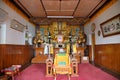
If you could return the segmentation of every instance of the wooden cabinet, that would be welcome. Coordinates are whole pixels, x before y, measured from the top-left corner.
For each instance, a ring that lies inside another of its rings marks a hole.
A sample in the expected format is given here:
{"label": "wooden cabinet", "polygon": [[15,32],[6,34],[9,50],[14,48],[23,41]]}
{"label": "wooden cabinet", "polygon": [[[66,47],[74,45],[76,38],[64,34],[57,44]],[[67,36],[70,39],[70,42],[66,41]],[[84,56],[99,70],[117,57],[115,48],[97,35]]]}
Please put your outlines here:
{"label": "wooden cabinet", "polygon": [[36,48],[35,51],[35,56],[42,55],[44,55],[44,48]]}
{"label": "wooden cabinet", "polygon": [[76,60],[77,58],[79,64],[80,62],[81,64],[81,57],[84,56],[84,48],[82,47],[81,47],[77,48]]}
{"label": "wooden cabinet", "polygon": [[78,47],[77,50],[77,54],[80,54],[80,56],[84,56],[84,48],[82,47]]}
{"label": "wooden cabinet", "polygon": [[[44,53],[44,48],[36,48],[35,51],[35,56],[32,60],[32,63],[45,63],[47,58],[48,58],[48,53],[47,55],[45,54]],[[81,61],[81,56],[84,56],[84,48],[80,47],[78,48],[77,49],[77,54],[76,52],[75,56],[79,64]],[[56,55],[59,51],[59,48],[54,48],[54,52],[53,57],[54,59],[55,53]],[[62,48],[64,49],[65,52],[66,50],[66,48]]]}

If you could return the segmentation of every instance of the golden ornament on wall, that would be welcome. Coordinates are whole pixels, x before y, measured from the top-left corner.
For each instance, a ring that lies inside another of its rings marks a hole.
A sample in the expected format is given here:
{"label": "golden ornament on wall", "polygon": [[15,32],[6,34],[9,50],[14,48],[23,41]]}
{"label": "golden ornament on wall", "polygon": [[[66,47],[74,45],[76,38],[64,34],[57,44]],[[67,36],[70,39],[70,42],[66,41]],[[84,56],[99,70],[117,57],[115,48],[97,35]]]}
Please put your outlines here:
{"label": "golden ornament on wall", "polygon": [[[46,25],[42,26],[40,26],[39,29],[39,33],[37,33],[36,37],[40,36],[38,37],[41,37],[38,39],[46,42],[50,41],[48,39],[48,32],[50,32],[51,39],[50,37],[51,44],[52,43],[56,43],[57,41],[57,37],[58,35],[62,35],[63,37],[63,43],[65,43],[69,42],[69,35],[71,32],[72,39],[70,39],[74,42],[77,41],[78,34],[82,43],[83,41],[84,35],[81,33],[84,33],[79,31],[81,30],[79,25],[67,25],[67,23],[66,22],[62,22],[58,21],[60,22],[53,22],[52,24],[48,25],[44,26]],[[36,42],[37,44],[37,41]]]}

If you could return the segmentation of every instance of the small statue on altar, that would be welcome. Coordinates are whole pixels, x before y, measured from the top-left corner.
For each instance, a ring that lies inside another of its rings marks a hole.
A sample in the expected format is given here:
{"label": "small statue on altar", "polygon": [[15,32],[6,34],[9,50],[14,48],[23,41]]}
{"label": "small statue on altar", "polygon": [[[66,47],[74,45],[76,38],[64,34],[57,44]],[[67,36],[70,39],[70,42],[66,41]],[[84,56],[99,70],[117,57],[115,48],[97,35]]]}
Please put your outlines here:
{"label": "small statue on altar", "polygon": [[41,40],[41,36],[39,30],[34,38],[33,36],[33,40],[32,40],[34,47],[40,47],[42,45],[40,44],[44,42]]}
{"label": "small statue on altar", "polygon": [[80,46],[84,47],[86,42],[86,36],[82,31],[80,32],[79,33],[78,42],[79,46]]}

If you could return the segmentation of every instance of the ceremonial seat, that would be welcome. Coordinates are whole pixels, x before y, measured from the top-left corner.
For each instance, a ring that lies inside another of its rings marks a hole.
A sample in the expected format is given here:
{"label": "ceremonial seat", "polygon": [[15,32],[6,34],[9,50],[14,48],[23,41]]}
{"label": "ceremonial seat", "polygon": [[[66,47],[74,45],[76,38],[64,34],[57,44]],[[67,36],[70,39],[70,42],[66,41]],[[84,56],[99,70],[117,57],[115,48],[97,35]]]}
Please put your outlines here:
{"label": "ceremonial seat", "polygon": [[55,76],[55,80],[56,80],[56,75],[59,74],[67,74],[69,77],[70,80],[71,71],[72,73],[71,68],[71,63],[70,59],[69,54],[68,54],[63,51],[59,51],[61,52],[58,52],[55,56],[53,68],[53,72]]}

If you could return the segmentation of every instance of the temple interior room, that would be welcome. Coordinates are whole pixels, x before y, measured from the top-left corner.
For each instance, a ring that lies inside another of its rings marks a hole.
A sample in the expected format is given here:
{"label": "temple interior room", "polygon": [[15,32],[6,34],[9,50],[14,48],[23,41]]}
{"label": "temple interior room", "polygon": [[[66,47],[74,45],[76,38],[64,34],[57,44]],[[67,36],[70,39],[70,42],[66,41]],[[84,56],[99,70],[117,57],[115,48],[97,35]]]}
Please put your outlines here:
{"label": "temple interior room", "polygon": [[0,80],[120,80],[120,0],[0,0]]}

